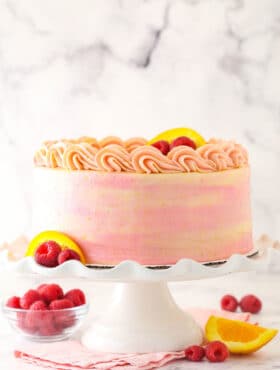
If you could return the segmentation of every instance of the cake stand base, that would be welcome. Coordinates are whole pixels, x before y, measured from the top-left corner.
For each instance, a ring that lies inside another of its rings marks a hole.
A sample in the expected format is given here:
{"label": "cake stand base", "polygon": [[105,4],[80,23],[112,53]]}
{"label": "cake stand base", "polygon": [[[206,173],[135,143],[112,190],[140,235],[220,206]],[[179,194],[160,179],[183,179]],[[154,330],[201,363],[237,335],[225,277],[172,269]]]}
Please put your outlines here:
{"label": "cake stand base", "polygon": [[82,337],[82,342],[84,346],[95,351],[122,353],[140,353],[182,350],[189,345],[197,344],[201,344],[203,339],[202,331],[191,316],[181,310],[176,304],[173,299],[166,283],[162,282],[130,282],[128,283],[118,283],[114,295],[111,305],[99,319],[93,322],[91,326]]}

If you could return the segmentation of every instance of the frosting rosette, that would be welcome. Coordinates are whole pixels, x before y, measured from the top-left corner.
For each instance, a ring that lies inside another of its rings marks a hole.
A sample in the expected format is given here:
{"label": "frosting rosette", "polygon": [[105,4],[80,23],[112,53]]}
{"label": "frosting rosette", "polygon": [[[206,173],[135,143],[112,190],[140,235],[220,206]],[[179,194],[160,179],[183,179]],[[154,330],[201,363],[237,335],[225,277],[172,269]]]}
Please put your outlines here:
{"label": "frosting rosette", "polygon": [[63,160],[65,149],[66,151],[67,143],[65,142],[59,142],[52,144],[49,149],[48,155],[47,156],[48,166],[52,168],[62,167],[63,165]]}
{"label": "frosting rosette", "polygon": [[246,150],[242,145],[238,144],[233,141],[226,141],[219,139],[210,139],[207,145],[201,147],[197,150],[201,156],[205,159],[212,161],[217,171],[228,169],[243,167],[248,165],[248,154]]}
{"label": "frosting rosette", "polygon": [[47,156],[49,152],[49,147],[48,143],[51,143],[46,141],[38,151],[37,150],[34,156],[34,162],[35,166],[40,167],[48,167],[48,163]]}
{"label": "frosting rosette", "polygon": [[202,173],[207,172],[212,172],[216,169],[210,160],[202,158],[197,151],[190,147],[186,146],[176,146],[168,153],[167,157],[171,160],[175,162],[179,165],[182,172],[198,172]]}
{"label": "frosting rosette", "polygon": [[157,148],[150,146],[144,146],[136,149],[131,153],[131,159],[134,170],[138,173],[145,173],[149,174],[154,173],[172,173],[181,172],[179,165],[175,162],[171,160],[166,156],[161,153]]}
{"label": "frosting rosette", "polygon": [[129,172],[134,171],[130,161],[130,157],[128,152],[121,145],[115,144],[110,144],[101,149],[97,151],[95,158],[96,163],[98,171],[113,172]]}
{"label": "frosting rosette", "polygon": [[99,168],[96,166],[95,157],[98,149],[88,143],[84,142],[80,144],[73,144],[67,145],[65,150],[63,154],[63,168],[70,170],[96,170]]}
{"label": "frosting rosette", "polygon": [[200,156],[207,161],[218,171],[234,168],[233,162],[226,152],[225,153],[219,144],[207,144],[197,149]]}
{"label": "frosting rosette", "polygon": [[53,141],[48,141],[50,142],[45,142],[40,150],[36,152],[34,159],[35,164],[38,166],[48,167],[53,168],[62,167],[63,165],[63,157],[65,149],[67,144],[63,141],[59,142]]}
{"label": "frosting rosette", "polygon": [[106,137],[101,140],[100,139],[99,145],[101,148],[114,144],[121,146],[124,146],[124,142],[119,137],[113,136],[110,136]]}
{"label": "frosting rosette", "polygon": [[232,161],[235,168],[242,167],[246,166],[248,163],[248,154],[246,150],[239,144],[232,142],[227,142],[223,144],[222,143],[223,150],[227,153],[229,157]]}
{"label": "frosting rosette", "polygon": [[139,147],[143,146],[147,144],[147,140],[143,138],[137,137],[133,138],[131,138],[125,141],[124,144],[125,147],[130,154],[134,149],[135,149]]}
{"label": "frosting rosette", "polygon": [[100,147],[100,143],[94,138],[89,137],[85,136],[84,136],[80,138],[75,142],[80,143],[86,143],[93,147],[97,148],[98,150]]}
{"label": "frosting rosette", "polygon": [[248,166],[248,154],[246,150],[243,146],[232,141],[228,141],[217,139],[211,139],[205,144],[196,149],[183,145],[173,147],[167,155],[162,154],[160,150],[153,146],[149,145],[146,139],[139,137],[131,138],[124,141],[115,136],[109,136],[99,141],[94,138],[85,136],[75,140],[46,141],[35,154],[34,159],[35,166],[39,167],[58,168],[70,170],[90,170],[102,172],[132,172],[146,174],[166,173],[187,172],[185,173],[195,172],[199,173],[221,171]]}

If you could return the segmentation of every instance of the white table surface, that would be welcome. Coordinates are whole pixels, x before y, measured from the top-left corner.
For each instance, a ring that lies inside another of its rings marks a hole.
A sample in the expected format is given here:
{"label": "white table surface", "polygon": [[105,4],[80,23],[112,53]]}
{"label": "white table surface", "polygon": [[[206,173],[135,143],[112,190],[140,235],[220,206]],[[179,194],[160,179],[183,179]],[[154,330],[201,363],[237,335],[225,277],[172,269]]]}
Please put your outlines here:
{"label": "white table surface", "polygon": [[[249,293],[253,293],[259,296],[263,301],[263,312],[255,317],[260,324],[280,329],[280,296],[279,289],[280,275],[270,274],[240,273],[242,274],[234,274],[219,278],[183,283],[170,284],[171,290],[178,304],[183,307],[198,307],[219,308],[219,300],[222,295],[229,293],[233,294],[240,298],[241,296]],[[250,368],[256,370],[280,369],[280,334],[271,343],[255,354],[243,357],[231,356],[226,365],[227,370],[235,369],[242,370]],[[20,361],[13,358],[13,352],[15,337],[3,317],[0,315],[0,370],[38,370],[40,367],[33,367],[24,364]],[[82,287],[91,298],[91,314],[97,314],[110,302],[113,286],[109,284],[99,283],[94,284],[80,280],[57,280],[65,289],[76,287]],[[5,297],[16,294],[20,294],[31,287],[42,282],[46,282],[46,279],[39,278],[35,281],[30,279],[20,279],[12,275],[8,276],[0,275],[0,282],[1,296]],[[212,364],[205,362],[198,364],[185,361],[176,361],[162,368],[166,370],[177,370],[188,369],[192,370],[203,369],[218,369],[225,366],[220,364]]]}

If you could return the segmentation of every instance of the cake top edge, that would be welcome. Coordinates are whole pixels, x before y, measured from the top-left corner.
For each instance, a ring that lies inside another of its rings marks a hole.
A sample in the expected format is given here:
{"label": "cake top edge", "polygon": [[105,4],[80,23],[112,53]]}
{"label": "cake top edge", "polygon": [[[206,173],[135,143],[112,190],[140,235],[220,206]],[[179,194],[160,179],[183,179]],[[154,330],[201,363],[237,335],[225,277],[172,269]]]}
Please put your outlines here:
{"label": "cake top edge", "polygon": [[232,141],[228,141],[220,139],[211,139],[206,141],[200,136],[197,140],[196,136],[189,137],[183,136],[178,137],[170,142],[162,139],[158,140],[153,139],[149,141],[141,137],[135,137],[127,140],[123,140],[115,136],[108,136],[100,140],[92,137],[81,137],[77,139],[46,141],[42,145],[36,152],[34,156],[34,163],[36,167],[58,168],[70,170],[89,170],[103,172],[127,172],[147,174],[162,173],[197,172],[204,173],[221,171],[248,166],[248,154],[246,149],[242,145]]}

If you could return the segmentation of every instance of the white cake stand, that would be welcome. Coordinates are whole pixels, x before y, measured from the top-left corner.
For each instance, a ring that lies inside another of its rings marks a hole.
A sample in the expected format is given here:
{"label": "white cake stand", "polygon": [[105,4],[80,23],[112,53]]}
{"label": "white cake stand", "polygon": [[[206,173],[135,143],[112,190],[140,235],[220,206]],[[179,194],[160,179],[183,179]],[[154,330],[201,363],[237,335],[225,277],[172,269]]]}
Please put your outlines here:
{"label": "white cake stand", "polygon": [[235,272],[254,271],[280,271],[280,251],[270,248],[260,257],[250,259],[245,256],[233,255],[226,263],[213,266],[207,266],[188,259],[181,260],[175,265],[166,269],[150,269],[132,261],[125,261],[113,268],[107,269],[86,267],[76,261],[69,261],[55,268],[45,268],[36,264],[33,258],[29,257],[17,262],[5,264],[1,266],[20,274],[38,274],[54,278],[81,278],[93,281],[105,281],[118,283],[111,303],[100,318],[92,323],[90,327],[86,329],[82,337],[82,343],[87,347],[96,351],[124,353],[143,352],[175,351],[184,349],[188,345],[201,343],[203,339],[201,330],[193,319],[186,313],[181,310],[174,301],[167,285],[168,281],[183,281],[215,277]]}

